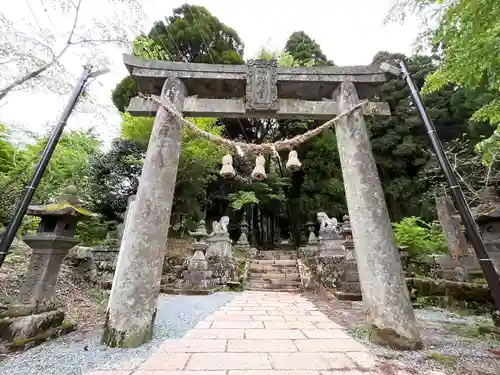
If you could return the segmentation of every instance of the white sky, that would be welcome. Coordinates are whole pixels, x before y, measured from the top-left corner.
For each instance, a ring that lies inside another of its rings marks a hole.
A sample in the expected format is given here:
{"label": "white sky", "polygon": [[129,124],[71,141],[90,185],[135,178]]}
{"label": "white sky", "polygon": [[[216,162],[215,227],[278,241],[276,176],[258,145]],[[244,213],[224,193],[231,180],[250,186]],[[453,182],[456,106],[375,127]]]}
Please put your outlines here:
{"label": "white sky", "polygon": [[[396,24],[383,25],[383,20],[394,0],[319,0],[297,1],[259,0],[246,1],[224,0],[196,0],[187,3],[204,6],[224,23],[236,30],[245,45],[245,58],[254,57],[262,45],[281,50],[292,32],[302,30],[318,42],[324,53],[337,65],[358,65],[369,64],[376,52],[383,50],[410,54],[418,31],[416,20],[408,19],[404,25]],[[107,45],[107,53],[110,63],[111,73],[99,78],[92,84],[91,93],[101,105],[100,112],[104,114],[104,118],[96,119],[92,112],[97,110],[88,107],[86,113],[73,114],[67,126],[74,129],[94,126],[106,144],[119,133],[120,117],[111,102],[111,90],[128,73],[121,62],[121,55],[124,51],[115,46]],[[43,94],[19,91],[10,94],[0,105],[0,122],[8,124],[18,124],[37,132],[46,132],[56,121],[66,102],[68,95]],[[44,12],[40,0],[16,0],[9,3],[9,8],[1,10],[7,17],[16,21],[20,29],[28,22],[38,21],[44,27],[52,26],[64,31],[69,28],[70,18]],[[147,32],[154,21],[170,15],[173,9],[186,1],[152,0],[142,0],[145,17],[142,28]],[[89,20],[95,12],[105,13],[102,0],[84,0],[80,20]],[[64,58],[65,65],[75,78],[80,75],[84,61],[81,56],[71,53]],[[31,13],[28,3],[35,14]]]}

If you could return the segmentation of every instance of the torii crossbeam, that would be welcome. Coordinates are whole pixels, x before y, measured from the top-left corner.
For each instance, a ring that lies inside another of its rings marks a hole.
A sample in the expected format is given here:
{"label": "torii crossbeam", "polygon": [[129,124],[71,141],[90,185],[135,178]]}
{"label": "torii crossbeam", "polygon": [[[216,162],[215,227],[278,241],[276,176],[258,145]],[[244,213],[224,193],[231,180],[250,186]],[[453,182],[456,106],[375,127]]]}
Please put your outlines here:
{"label": "torii crossbeam", "polygon": [[[359,106],[359,99],[370,99],[386,79],[385,73],[376,66],[294,68],[280,68],[275,61],[252,60],[246,65],[217,65],[145,60],[125,54],[124,62],[143,95],[157,95],[170,102],[176,110],[186,116],[250,118],[328,119]],[[134,206],[124,234],[107,313],[103,341],[110,346],[132,347],[140,345],[151,338],[160,284],[164,252],[168,231],[182,135],[182,121],[164,108],[149,100],[133,98],[128,109],[133,115],[149,116],[156,112],[156,118],[145,159]],[[421,340],[401,265],[384,196],[363,115],[386,116],[391,114],[387,103],[375,103],[366,114],[360,108],[341,118],[335,128],[362,292],[368,323],[381,340],[395,338],[392,343],[413,348],[421,346]]]}

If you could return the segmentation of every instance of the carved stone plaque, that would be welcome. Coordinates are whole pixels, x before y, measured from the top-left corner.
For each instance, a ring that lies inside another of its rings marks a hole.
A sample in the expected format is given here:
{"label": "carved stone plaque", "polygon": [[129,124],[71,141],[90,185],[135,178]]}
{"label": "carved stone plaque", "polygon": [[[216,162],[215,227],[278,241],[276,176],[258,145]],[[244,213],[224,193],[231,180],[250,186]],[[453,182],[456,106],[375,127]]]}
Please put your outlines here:
{"label": "carved stone plaque", "polygon": [[276,112],[278,108],[277,77],[277,61],[273,60],[269,61],[265,60],[250,60],[247,64],[248,70],[246,84],[246,112]]}

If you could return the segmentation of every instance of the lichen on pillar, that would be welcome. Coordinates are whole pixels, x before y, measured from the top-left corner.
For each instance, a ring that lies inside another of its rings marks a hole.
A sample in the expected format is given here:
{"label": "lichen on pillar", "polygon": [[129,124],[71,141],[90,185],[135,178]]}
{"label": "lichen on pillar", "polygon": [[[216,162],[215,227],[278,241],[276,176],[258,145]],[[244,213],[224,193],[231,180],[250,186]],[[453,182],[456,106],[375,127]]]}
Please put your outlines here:
{"label": "lichen on pillar", "polygon": [[[399,349],[416,349],[422,346],[420,331],[414,313],[399,257],[389,215],[367,131],[362,109],[359,109],[340,119],[336,126],[336,134],[344,181],[347,204],[350,217],[363,301],[366,313],[367,325],[371,330],[370,337],[372,341]],[[343,81],[337,95],[339,111],[343,112],[359,103],[358,94],[352,81]]]}
{"label": "lichen on pillar", "polygon": [[[152,338],[156,309],[160,288],[160,281],[178,165],[182,133],[182,123],[160,106],[157,112],[142,171],[132,213],[124,230],[116,272],[108,306],[102,340],[106,345],[114,347],[138,347]],[[162,96],[170,101],[181,112],[186,92],[184,85],[179,79],[167,78],[162,89]]]}

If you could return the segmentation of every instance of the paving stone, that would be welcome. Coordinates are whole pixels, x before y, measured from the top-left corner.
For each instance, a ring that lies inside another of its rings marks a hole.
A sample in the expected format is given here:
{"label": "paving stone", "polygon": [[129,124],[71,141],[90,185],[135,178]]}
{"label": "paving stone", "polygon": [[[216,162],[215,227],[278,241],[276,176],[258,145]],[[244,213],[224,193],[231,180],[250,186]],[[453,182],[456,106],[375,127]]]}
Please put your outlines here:
{"label": "paving stone", "polygon": [[260,339],[256,340],[250,339],[243,340],[228,340],[227,348],[227,352],[297,352],[298,350],[294,344],[292,340],[286,339]]}
{"label": "paving stone", "polygon": [[207,321],[252,321],[252,316],[248,315],[249,316],[243,315],[234,315],[214,314],[204,319]]}
{"label": "paving stone", "polygon": [[[230,370],[227,375],[321,375],[321,372],[316,370]],[[342,375],[341,373],[337,375]]]}
{"label": "paving stone", "polygon": [[191,354],[185,353],[167,353],[155,352],[142,364],[139,366],[139,370],[182,370],[186,364]]}
{"label": "paving stone", "polygon": [[173,340],[164,344],[157,349],[161,352],[176,353],[182,353],[205,352],[226,352],[227,339],[204,339],[184,338],[181,339]]}
{"label": "paving stone", "polygon": [[225,311],[225,315],[237,315],[241,316],[248,315],[268,315],[267,311],[263,310],[254,310],[248,311],[248,310],[246,311]]}
{"label": "paving stone", "polygon": [[199,321],[194,327],[194,329],[206,329],[210,328],[213,322],[211,321]]}
{"label": "paving stone", "polygon": [[185,334],[184,338],[209,339],[242,339],[244,336],[244,329],[194,329]]}
{"label": "paving stone", "polygon": [[376,367],[377,361],[376,357],[371,354],[367,352],[346,352],[345,354],[353,361],[357,364],[358,367],[364,370],[372,370]]}
{"label": "paving stone", "polygon": [[90,375],[129,375],[130,373],[131,372],[127,370],[127,371],[122,370],[118,371],[114,370],[109,370],[104,371],[95,371],[87,374]]}
{"label": "paving stone", "polygon": [[349,335],[342,330],[340,329],[302,329],[302,331],[306,336],[307,338],[316,339],[330,339],[339,338],[348,339],[352,339]]}
{"label": "paving stone", "polygon": [[343,353],[270,353],[269,357],[274,366],[275,369],[307,370],[320,370],[343,369],[355,368],[355,364]]}
{"label": "paving stone", "polygon": [[328,317],[325,315],[302,315],[298,316],[292,315],[288,315],[290,316],[284,316],[285,320],[288,321],[301,321],[318,322],[322,322],[329,321]]}
{"label": "paving stone", "polygon": [[266,353],[194,353],[191,357],[186,369],[189,370],[213,370],[250,369],[254,370],[265,369],[273,369]]}
{"label": "paving stone", "polygon": [[305,340],[296,340],[295,343],[300,352],[356,352],[356,351],[360,352],[369,350],[365,346],[359,343],[352,339],[307,339]]}
{"label": "paving stone", "polygon": [[217,321],[213,322],[212,328],[229,329],[261,329],[265,328],[263,322],[253,321],[230,322],[228,322],[220,321]]}
{"label": "paving stone", "polygon": [[276,321],[285,322],[285,318],[284,316],[270,315],[260,315],[256,316],[251,316],[252,320],[257,321],[265,321],[263,322],[270,321]]}
{"label": "paving stone", "polygon": [[226,375],[226,371],[167,371],[153,371],[144,370],[133,373],[133,375]]}
{"label": "paving stone", "polygon": [[295,321],[291,322],[279,321],[266,321],[265,320],[264,325],[266,329],[309,329],[307,330],[319,329],[311,322],[307,322]]}
{"label": "paving stone", "polygon": [[335,322],[329,321],[321,321],[319,322],[315,322],[313,323],[317,328],[322,329],[343,329],[345,328]]}
{"label": "paving stone", "polygon": [[305,339],[306,337],[300,330],[296,329],[277,330],[271,329],[246,329],[245,332],[245,338],[248,339]]}

